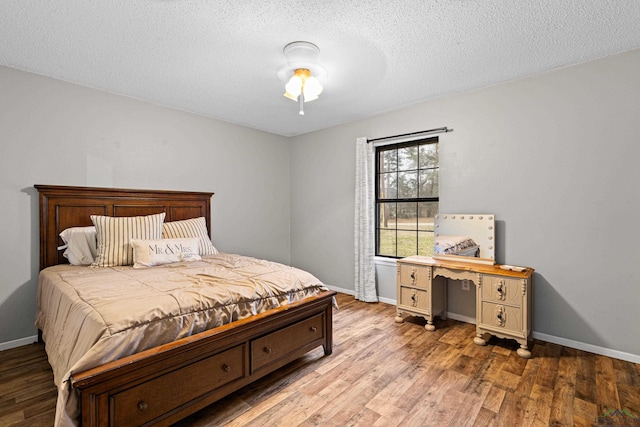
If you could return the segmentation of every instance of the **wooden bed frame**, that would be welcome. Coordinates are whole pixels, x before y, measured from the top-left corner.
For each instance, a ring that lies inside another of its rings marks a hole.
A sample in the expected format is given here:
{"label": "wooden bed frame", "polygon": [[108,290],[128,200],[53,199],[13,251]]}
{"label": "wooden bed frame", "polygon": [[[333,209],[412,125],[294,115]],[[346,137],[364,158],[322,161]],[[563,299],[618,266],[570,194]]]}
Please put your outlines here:
{"label": "wooden bed frame", "polygon": [[[79,398],[81,409],[81,422],[84,426],[169,425],[270,373],[319,346],[323,346],[325,356],[332,353],[332,305],[335,292],[327,291],[316,296],[216,328],[72,375],[71,383]],[[89,215],[129,216],[144,215],[166,212],[165,222],[204,216],[210,232],[210,206],[212,193],[200,192],[160,191],[36,185],[39,192],[40,216],[40,269],[67,262],[57,247],[63,243],[58,234],[67,227],[92,225]]]}

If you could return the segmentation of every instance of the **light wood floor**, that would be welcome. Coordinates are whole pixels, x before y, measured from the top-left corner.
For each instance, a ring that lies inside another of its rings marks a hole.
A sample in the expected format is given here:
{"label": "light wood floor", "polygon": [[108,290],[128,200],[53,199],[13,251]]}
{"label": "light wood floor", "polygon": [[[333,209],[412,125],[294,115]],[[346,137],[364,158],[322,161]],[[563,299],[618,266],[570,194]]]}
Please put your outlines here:
{"label": "light wood floor", "polygon": [[[429,426],[518,426],[522,425],[589,426],[600,424],[617,424],[640,425],[640,419],[623,419],[621,412],[615,412],[607,419],[597,419],[611,408],[640,418],[640,365],[539,341],[534,342],[532,359],[526,360],[516,356],[516,342],[492,339],[486,348],[473,345],[475,326],[451,320],[437,322],[438,329],[431,334],[423,329],[424,321],[414,318],[403,324],[394,323],[395,307],[385,304],[365,304],[341,293],[337,299],[341,309],[334,311],[334,352],[327,358],[319,348],[295,362],[180,422],[174,427],[223,426]],[[52,423],[56,392],[43,346],[36,344],[0,352],[0,426],[48,426]]]}

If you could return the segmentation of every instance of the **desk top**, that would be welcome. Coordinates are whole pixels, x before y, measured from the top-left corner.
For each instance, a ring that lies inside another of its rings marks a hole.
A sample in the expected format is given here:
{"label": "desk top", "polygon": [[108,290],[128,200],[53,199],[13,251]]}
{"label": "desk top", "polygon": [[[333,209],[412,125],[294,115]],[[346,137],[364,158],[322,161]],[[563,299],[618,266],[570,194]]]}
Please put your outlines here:
{"label": "desk top", "polygon": [[486,264],[453,260],[435,259],[431,257],[415,255],[397,260],[399,262],[423,265],[434,267],[441,267],[456,270],[461,270],[487,274],[492,274],[496,275],[520,278],[525,278],[530,277],[533,273],[535,269],[528,267],[521,267],[522,271],[511,270],[507,268],[512,266],[503,266],[499,264]]}

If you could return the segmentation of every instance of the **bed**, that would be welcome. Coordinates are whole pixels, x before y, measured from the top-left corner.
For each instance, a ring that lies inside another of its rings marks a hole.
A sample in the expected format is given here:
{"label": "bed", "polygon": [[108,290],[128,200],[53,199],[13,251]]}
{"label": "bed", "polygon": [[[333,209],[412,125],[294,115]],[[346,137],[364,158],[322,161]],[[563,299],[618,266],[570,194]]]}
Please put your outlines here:
{"label": "bed", "polygon": [[[40,214],[40,268],[37,323],[53,369],[59,395],[56,416],[56,425],[110,426],[133,425],[169,425],[268,374],[321,345],[326,356],[332,353],[332,311],[335,294],[307,272],[275,263],[232,254],[210,253],[196,258],[139,269],[128,266],[92,267],[69,265],[61,249],[61,232],[73,227],[91,227],[91,216],[124,219],[161,216],[165,224],[176,224],[202,217],[210,236],[210,208],[212,193],[138,190],[35,185],[39,192]],[[61,315],[61,307],[69,307],[69,314]],[[286,287],[278,278],[287,276]],[[130,292],[134,294],[133,300],[124,297]],[[168,315],[176,306],[179,312]]]}

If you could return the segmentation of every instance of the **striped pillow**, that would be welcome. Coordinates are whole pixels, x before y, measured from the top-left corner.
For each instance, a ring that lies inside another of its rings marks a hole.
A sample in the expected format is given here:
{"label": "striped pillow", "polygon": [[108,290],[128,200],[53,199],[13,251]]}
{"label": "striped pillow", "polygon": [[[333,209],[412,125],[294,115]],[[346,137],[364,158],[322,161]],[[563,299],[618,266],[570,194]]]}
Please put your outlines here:
{"label": "striped pillow", "polygon": [[95,261],[90,265],[93,267],[106,267],[128,265],[133,265],[133,249],[130,243],[132,239],[141,239],[146,240],[162,238],[162,226],[165,216],[165,212],[147,216],[125,217],[115,217],[92,215],[90,217],[96,228],[97,234],[97,255]]}
{"label": "striped pillow", "polygon": [[162,238],[188,238],[197,237],[199,240],[199,247],[200,255],[218,254],[217,250],[212,243],[207,230],[205,218],[203,217],[199,217],[197,218],[163,223],[162,228]]}

